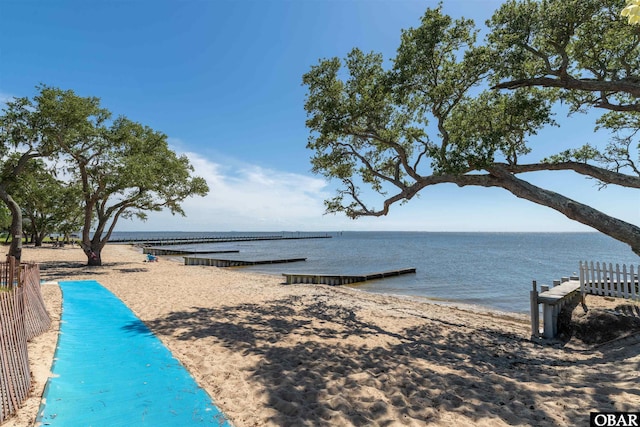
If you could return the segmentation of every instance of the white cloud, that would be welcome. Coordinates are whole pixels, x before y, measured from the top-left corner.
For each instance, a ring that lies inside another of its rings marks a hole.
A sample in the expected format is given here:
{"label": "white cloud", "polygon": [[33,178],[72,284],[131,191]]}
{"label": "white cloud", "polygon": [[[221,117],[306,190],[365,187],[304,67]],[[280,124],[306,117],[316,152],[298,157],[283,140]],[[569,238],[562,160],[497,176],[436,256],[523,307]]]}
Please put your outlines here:
{"label": "white cloud", "polygon": [[[430,187],[421,192],[421,196],[402,206],[396,205],[387,217],[363,217],[353,221],[343,214],[325,215],[323,201],[333,196],[334,191],[323,178],[271,169],[216,155],[217,162],[195,153],[182,153],[187,155],[195,169],[195,175],[205,178],[210,188],[208,196],[190,198],[182,203],[187,217],[173,216],[169,212],[151,213],[147,222],[120,220],[117,227],[119,231],[309,231],[378,230],[455,231],[584,231],[592,230],[552,210],[517,198],[505,191],[481,188],[459,188],[453,185]],[[630,212],[610,212],[622,218],[637,215],[637,209]]]}
{"label": "white cloud", "polygon": [[324,208],[323,201],[329,194],[323,179],[288,172],[284,172],[253,165],[221,165],[194,153],[186,153],[195,170],[194,175],[203,177],[211,188],[207,197],[195,197],[185,200],[182,205],[187,217],[172,216],[167,212],[149,214],[149,220],[144,223],[123,221],[117,228],[122,231],[132,230],[220,231],[231,230],[301,230],[313,228],[314,223],[322,222]]}
{"label": "white cloud", "polygon": [[11,95],[0,91],[0,109],[6,108],[5,107],[7,102],[14,99],[15,98]]}

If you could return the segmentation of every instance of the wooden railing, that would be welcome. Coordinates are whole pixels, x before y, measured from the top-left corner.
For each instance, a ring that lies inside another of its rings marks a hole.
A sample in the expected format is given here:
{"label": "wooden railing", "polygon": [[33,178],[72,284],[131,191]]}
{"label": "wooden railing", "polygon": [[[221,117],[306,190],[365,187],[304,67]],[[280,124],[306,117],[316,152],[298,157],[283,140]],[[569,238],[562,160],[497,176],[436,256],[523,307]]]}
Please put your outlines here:
{"label": "wooden railing", "polygon": [[640,300],[640,291],[638,288],[638,274],[640,266],[637,266],[635,270],[633,265],[628,266],[616,264],[616,265],[596,262],[580,262],[580,282],[582,295],[587,294],[610,296],[636,300]]}
{"label": "wooden railing", "polygon": [[47,330],[51,322],[44,303],[40,289],[40,273],[38,264],[18,264],[12,258],[6,263],[0,263],[0,424],[16,411],[28,395],[31,385],[31,379],[27,349],[27,341]]}
{"label": "wooden railing", "polygon": [[572,304],[580,299],[580,285],[578,277],[564,277],[560,280],[554,280],[551,288],[547,285],[542,285],[539,294],[537,288],[537,282],[533,280],[533,288],[530,293],[531,311],[531,323],[532,337],[538,337],[540,333],[539,325],[540,319],[540,303],[543,307],[543,336],[546,338],[554,338],[558,332],[558,317],[562,309],[565,305]]}

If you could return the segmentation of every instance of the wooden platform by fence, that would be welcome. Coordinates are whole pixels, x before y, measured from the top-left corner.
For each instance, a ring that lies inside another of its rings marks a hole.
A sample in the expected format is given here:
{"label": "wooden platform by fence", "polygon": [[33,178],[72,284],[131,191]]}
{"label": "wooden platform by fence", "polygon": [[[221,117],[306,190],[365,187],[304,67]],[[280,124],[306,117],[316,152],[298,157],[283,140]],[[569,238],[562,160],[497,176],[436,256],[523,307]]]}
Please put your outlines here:
{"label": "wooden platform by fence", "polygon": [[285,276],[287,284],[325,284],[334,286],[337,285],[344,285],[379,279],[407,274],[416,273],[416,268],[407,268],[405,269],[393,270],[382,272],[359,275],[338,275],[316,274],[282,274]]}
{"label": "wooden platform by fence", "polygon": [[640,293],[638,277],[640,266],[634,269],[633,265],[628,266],[616,264],[614,269],[614,264],[579,262],[579,276],[562,278],[561,280],[553,282],[553,287],[541,285],[541,292],[538,293],[536,282],[533,282],[533,289],[530,293],[531,309],[531,322],[532,336],[536,337],[540,335],[539,324],[539,305],[543,305],[543,337],[548,338],[555,338],[558,332],[557,320],[560,312],[565,305],[575,303],[578,298],[591,294],[636,300],[640,300]]}
{"label": "wooden platform by fence", "polygon": [[536,337],[540,335],[539,324],[539,305],[543,304],[543,336],[546,338],[554,338],[558,332],[558,316],[560,312],[565,305],[575,303],[580,297],[580,283],[577,276],[569,278],[562,278],[562,280],[553,282],[554,286],[550,288],[545,285],[541,285],[541,292],[538,293],[536,281],[533,281],[533,288],[530,293],[531,313],[531,325],[532,337]]}
{"label": "wooden platform by fence", "polygon": [[273,264],[306,261],[306,258],[276,259],[253,259],[255,260],[248,259],[244,260],[236,259],[235,260],[229,259],[220,259],[200,257],[184,257],[185,265],[200,265],[220,267],[230,267],[245,266],[265,264]]}

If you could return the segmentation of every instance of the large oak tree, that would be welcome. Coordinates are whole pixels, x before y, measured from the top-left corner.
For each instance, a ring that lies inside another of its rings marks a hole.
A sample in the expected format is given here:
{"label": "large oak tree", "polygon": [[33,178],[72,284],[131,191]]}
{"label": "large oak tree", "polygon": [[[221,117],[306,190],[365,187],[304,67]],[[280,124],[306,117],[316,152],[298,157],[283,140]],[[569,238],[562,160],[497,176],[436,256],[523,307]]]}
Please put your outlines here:
{"label": "large oak tree", "polygon": [[66,165],[67,171],[82,187],[84,222],[82,233],[82,244],[88,258],[88,265],[101,265],[101,251],[109,239],[119,219],[136,217],[145,220],[148,212],[169,209],[171,213],[184,215],[180,203],[189,196],[208,194],[208,187],[204,178],[192,176],[193,168],[186,156],[178,156],[169,148],[166,135],[123,117],[119,117],[108,124],[110,113],[99,106],[99,99],[91,97],[80,97],[70,90],[64,91],[56,88],[44,87],[36,98],[44,115],[51,120],[44,132],[46,139],[55,146],[58,159]]}
{"label": "large oak tree", "polygon": [[[337,58],[322,60],[302,77],[308,91],[305,106],[308,115],[307,126],[312,132],[307,146],[316,152],[312,159],[313,171],[343,182],[338,194],[326,203],[328,212],[343,212],[351,217],[387,215],[392,204],[410,200],[424,188],[442,183],[503,188],[516,196],[550,208],[631,246],[640,256],[640,228],[555,192],[534,185],[521,177],[523,173],[566,170],[597,179],[602,187],[611,184],[640,189],[637,134],[640,129],[640,27],[628,25],[620,15],[624,0],[564,0],[505,2],[488,23],[491,31],[484,45],[476,43],[477,30],[473,21],[445,16],[440,8],[427,10],[419,27],[403,31],[399,48],[390,68],[384,66],[383,56],[354,49],[343,61]],[[558,140],[558,154],[534,163],[522,163],[522,157],[531,153],[530,137],[546,126],[553,125],[552,108],[557,101],[571,104],[573,112],[597,109],[605,111],[597,126],[610,128],[616,135],[604,149],[593,146],[564,147]],[[384,196],[381,207],[369,205],[365,186]]]}
{"label": "large oak tree", "polygon": [[[169,209],[172,213],[184,215],[180,203],[189,196],[207,195],[208,187],[204,178],[192,176],[193,168],[185,156],[179,156],[169,149],[166,135],[123,117],[111,121],[111,112],[101,107],[99,98],[78,96],[73,91],[41,86],[39,94],[31,101],[25,99],[11,103],[8,113],[3,118],[8,130],[5,134],[5,144],[10,143],[14,146],[24,145],[27,140],[35,147],[26,152],[32,157],[45,155],[58,164],[58,171],[68,182],[77,184],[81,190],[81,207],[83,211],[82,240],[81,244],[87,256],[89,265],[102,265],[101,253],[119,219],[136,217],[144,220],[149,212]],[[2,182],[0,182],[0,198],[2,198]],[[16,120],[23,116],[30,119]],[[16,131],[24,128],[22,134]]]}

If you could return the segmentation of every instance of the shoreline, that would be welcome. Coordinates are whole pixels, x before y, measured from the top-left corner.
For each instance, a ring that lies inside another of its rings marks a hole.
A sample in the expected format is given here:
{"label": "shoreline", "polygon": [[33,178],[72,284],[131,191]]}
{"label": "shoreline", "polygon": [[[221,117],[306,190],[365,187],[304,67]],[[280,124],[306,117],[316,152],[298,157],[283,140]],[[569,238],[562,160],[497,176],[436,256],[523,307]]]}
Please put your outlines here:
{"label": "shoreline", "polygon": [[[530,325],[526,315],[464,308],[324,285],[283,285],[273,276],[212,267],[186,266],[162,257],[159,263],[145,263],[141,251],[125,245],[106,245],[103,255],[103,267],[86,268],[86,258],[79,248],[25,248],[23,261],[40,262],[43,280],[96,280],[116,295],[155,333],[237,427],[296,425],[487,425],[581,425],[588,421],[590,411],[637,411],[640,406],[640,375],[635,368],[640,362],[640,340],[623,345],[614,342],[592,349],[576,341],[546,345],[530,341]],[[33,373],[51,368],[52,351],[55,342],[29,349]],[[2,426],[30,425],[25,420],[35,420],[40,382],[36,380],[32,402]],[[56,286],[43,284],[43,294],[55,320]],[[23,424],[10,424],[19,418]]]}
{"label": "shoreline", "polygon": [[[522,318],[528,321],[529,317],[529,313],[503,310],[496,308],[479,304],[474,304],[456,300],[448,300],[425,296],[406,294],[402,294],[383,292],[374,292],[357,288],[360,283],[345,285],[322,285],[300,284],[293,284],[289,285],[283,282],[281,275],[264,272],[252,271],[242,271],[244,267],[222,267],[230,271],[236,271],[248,275],[265,276],[279,281],[282,286],[325,286],[335,289],[348,289],[353,292],[360,293],[367,295],[376,295],[385,298],[391,298],[424,304],[431,304],[460,309],[466,311],[493,314],[507,317]],[[182,260],[166,257],[167,261],[183,264]],[[375,279],[379,281],[385,279]]]}
{"label": "shoreline", "polygon": [[[478,304],[466,303],[462,301],[440,299],[433,297],[405,294],[399,294],[383,292],[375,292],[359,289],[358,286],[363,282],[347,285],[325,285],[331,288],[339,288],[346,289],[370,295],[376,295],[410,301],[419,303],[441,305],[447,307],[451,307],[472,312],[480,312],[491,313],[503,316],[529,319],[529,313],[525,312],[509,311]],[[282,286],[304,286],[300,284],[287,285],[282,279],[282,275],[273,273],[256,271],[243,271],[244,267],[240,266],[238,267],[225,267],[224,269],[231,271],[237,271],[249,275],[264,276],[275,279],[280,281]],[[160,258],[183,266],[183,260],[173,255],[160,255]],[[134,250],[140,250],[135,245],[131,245]],[[375,279],[379,281],[385,279]]]}

